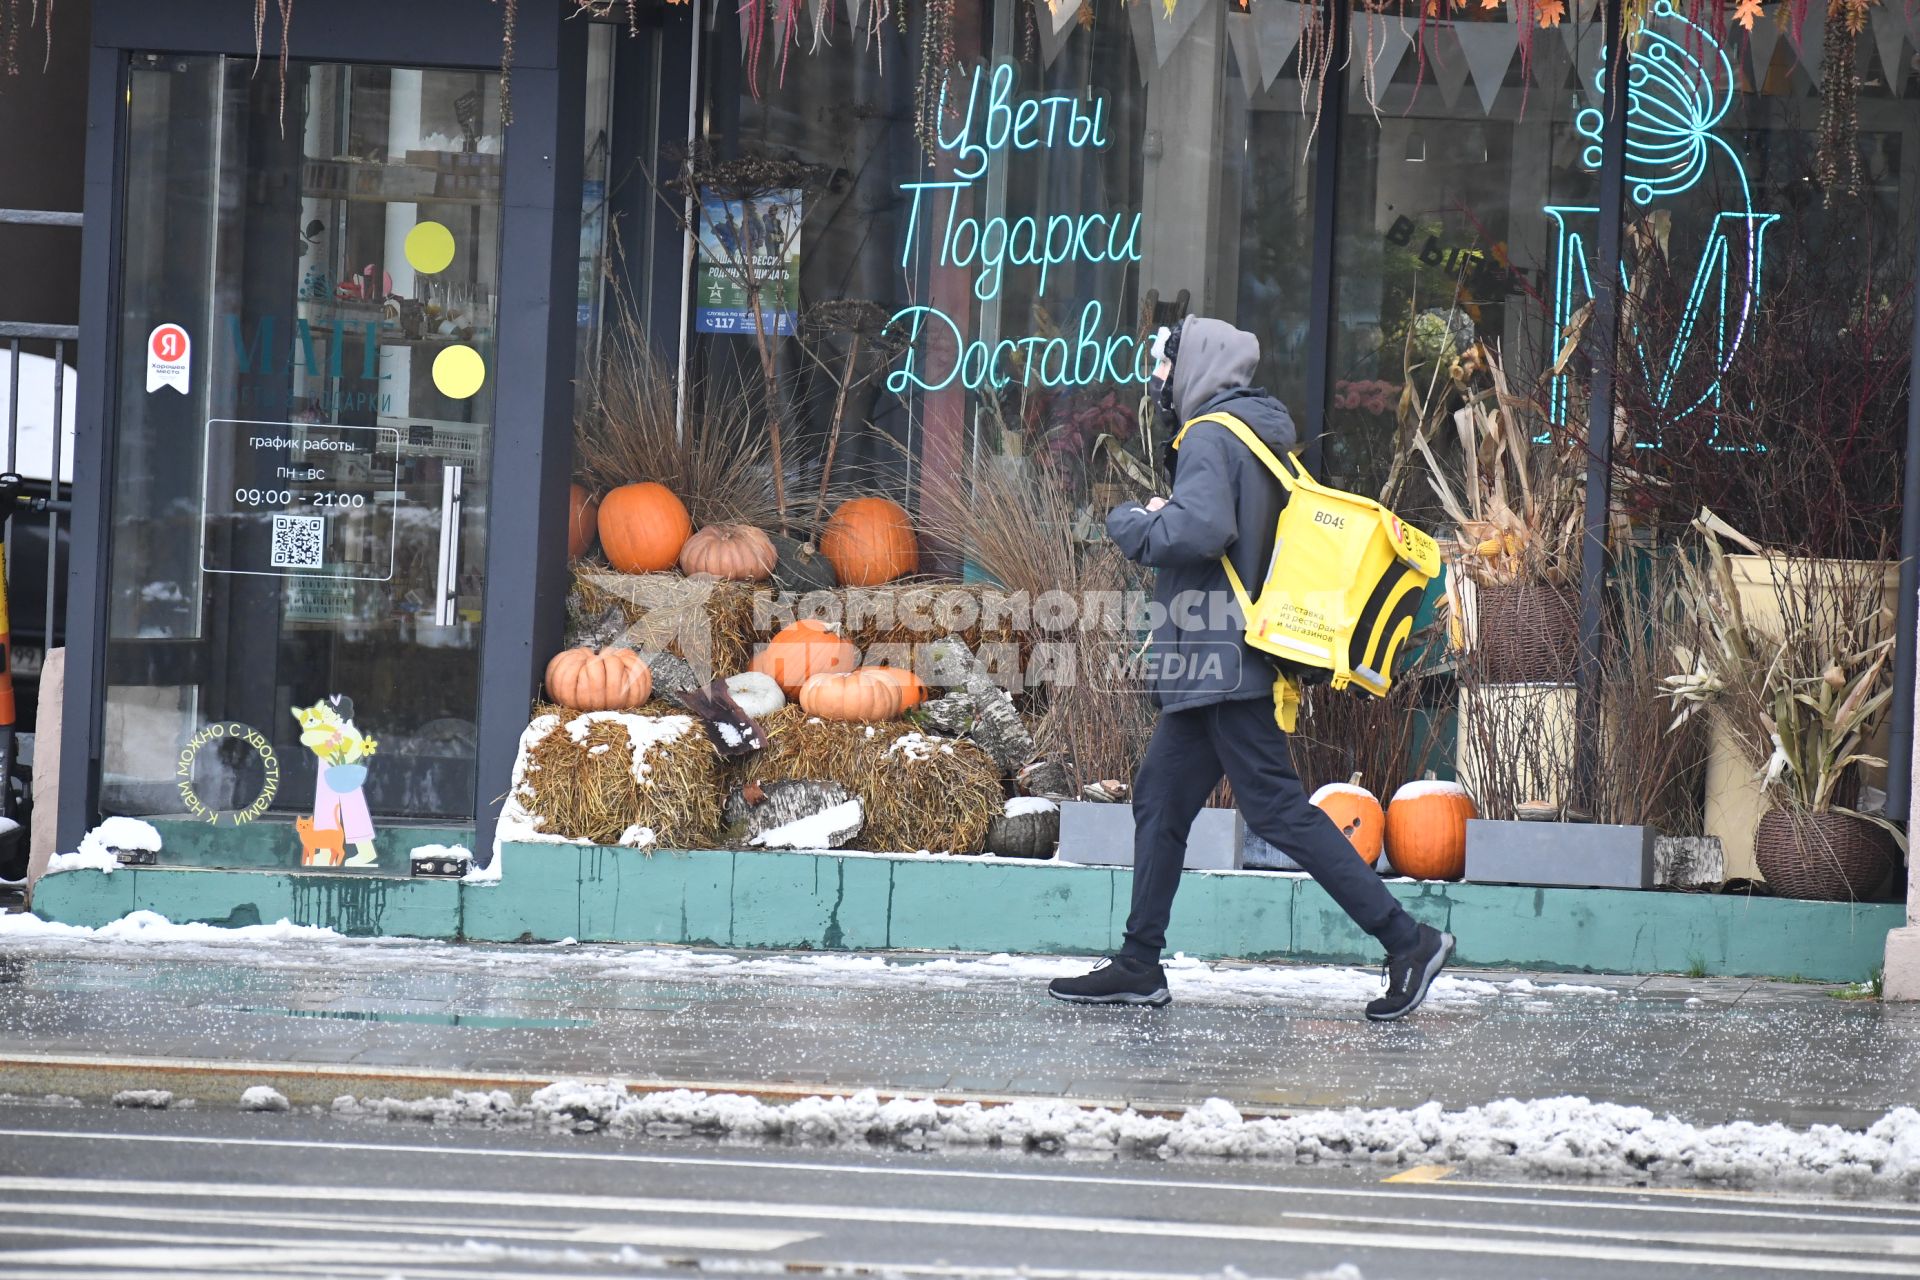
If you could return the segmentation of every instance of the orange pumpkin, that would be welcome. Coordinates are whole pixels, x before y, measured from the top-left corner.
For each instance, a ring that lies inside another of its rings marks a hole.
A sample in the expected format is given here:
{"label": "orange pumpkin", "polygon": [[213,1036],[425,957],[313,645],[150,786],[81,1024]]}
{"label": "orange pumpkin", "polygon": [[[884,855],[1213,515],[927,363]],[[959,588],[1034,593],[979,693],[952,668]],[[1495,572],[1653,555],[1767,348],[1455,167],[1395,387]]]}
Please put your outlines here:
{"label": "orange pumpkin", "polygon": [[917,542],[908,513],[895,502],[879,497],[854,498],[840,505],[828,522],[819,541],[820,550],[834,568],[841,586],[877,586],[917,571],[919,562]]}
{"label": "orange pumpkin", "polygon": [[586,487],[576,482],[570,485],[568,546],[570,560],[576,560],[586,554],[596,536],[599,500],[591,495]]}
{"label": "orange pumpkin", "polygon": [[601,501],[597,521],[602,545],[611,566],[624,573],[658,572],[674,566],[693,529],[684,503],[663,485],[652,481],[621,486],[610,491]]}
{"label": "orange pumpkin", "polygon": [[928,688],[918,675],[908,669],[879,665],[862,668],[863,672],[892,685],[899,690],[901,699],[900,711],[904,712],[927,700],[930,695]]}
{"label": "orange pumpkin", "polygon": [[1329,784],[1322,787],[1311,796],[1311,803],[1325,811],[1370,867],[1378,861],[1383,847],[1386,819],[1378,799],[1359,785],[1361,775],[1356,774],[1349,782]]}
{"label": "orange pumpkin", "polygon": [[772,677],[789,697],[795,697],[809,677],[817,674],[851,672],[858,666],[859,651],[817,620],[803,619],[779,631],[753,659],[749,669]]}
{"label": "orange pumpkin", "polygon": [[1392,797],[1386,815],[1386,838],[1390,861],[1396,872],[1421,879],[1458,879],[1465,871],[1467,821],[1477,816],[1477,809],[1464,788],[1455,783],[1429,779],[1404,785]]}
{"label": "orange pumpkin", "polygon": [[721,579],[755,582],[765,581],[771,577],[778,555],[768,534],[754,526],[737,524],[709,525],[695,533],[686,542],[679,556],[680,567],[685,574],[708,574]]}
{"label": "orange pumpkin", "polygon": [[874,669],[863,669],[845,674],[825,673],[810,676],[800,690],[799,701],[803,711],[824,720],[845,721],[876,721],[892,719],[901,713],[902,688],[890,680],[873,674]]}
{"label": "orange pumpkin", "polygon": [[644,704],[652,694],[652,677],[650,669],[634,650],[612,648],[596,652],[587,648],[573,648],[554,656],[547,668],[545,682],[549,696],[561,706],[580,711],[626,710]]}

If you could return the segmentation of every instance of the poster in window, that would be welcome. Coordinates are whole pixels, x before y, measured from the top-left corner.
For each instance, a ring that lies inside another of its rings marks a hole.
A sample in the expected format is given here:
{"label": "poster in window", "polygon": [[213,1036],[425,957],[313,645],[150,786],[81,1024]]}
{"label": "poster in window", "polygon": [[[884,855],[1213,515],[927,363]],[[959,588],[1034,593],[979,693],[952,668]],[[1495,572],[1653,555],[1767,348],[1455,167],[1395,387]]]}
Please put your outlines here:
{"label": "poster in window", "polygon": [[729,199],[703,191],[696,304],[697,332],[755,335],[754,300],[757,293],[764,330],[768,336],[793,334],[797,325],[800,237],[803,212],[801,191],[781,189],[746,199]]}

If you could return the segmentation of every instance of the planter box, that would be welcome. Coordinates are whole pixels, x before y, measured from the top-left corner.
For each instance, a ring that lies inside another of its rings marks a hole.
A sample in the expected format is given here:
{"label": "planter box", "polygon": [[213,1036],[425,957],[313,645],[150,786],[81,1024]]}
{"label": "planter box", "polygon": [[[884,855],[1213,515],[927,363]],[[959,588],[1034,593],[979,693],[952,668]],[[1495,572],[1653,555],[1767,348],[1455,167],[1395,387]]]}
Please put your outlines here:
{"label": "planter box", "polygon": [[1249,830],[1245,833],[1243,845],[1243,863],[1246,868],[1279,871],[1303,871],[1300,865],[1288,855],[1253,831]]}
{"label": "planter box", "polygon": [[[1084,864],[1129,867],[1133,866],[1134,823],[1131,803],[1063,802],[1060,807],[1059,861]],[[1191,870],[1238,870],[1242,868],[1245,827],[1236,809],[1202,808],[1190,831],[1184,867]]]}
{"label": "planter box", "polygon": [[1473,819],[1468,821],[1465,878],[1468,882],[1545,886],[1646,889],[1655,885],[1655,850],[1658,833],[1651,827],[1550,822],[1544,823]]}

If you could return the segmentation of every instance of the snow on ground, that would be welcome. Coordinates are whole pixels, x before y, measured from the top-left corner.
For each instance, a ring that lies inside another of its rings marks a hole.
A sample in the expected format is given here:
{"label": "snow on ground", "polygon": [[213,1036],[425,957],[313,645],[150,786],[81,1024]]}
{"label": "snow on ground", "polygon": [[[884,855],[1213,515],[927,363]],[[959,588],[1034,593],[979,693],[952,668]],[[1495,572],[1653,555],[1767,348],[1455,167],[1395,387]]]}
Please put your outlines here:
{"label": "snow on ground", "polygon": [[268,1086],[261,1085],[249,1087],[243,1092],[240,1102],[242,1110],[258,1112],[288,1112],[292,1108],[289,1100],[278,1091]]}
{"label": "snow on ground", "polygon": [[410,850],[409,859],[431,860],[435,859],[471,863],[472,859],[471,851],[462,845],[447,846],[434,844],[417,846]]}
{"label": "snow on ground", "polygon": [[119,864],[115,851],[120,849],[159,852],[163,846],[159,832],[149,823],[131,818],[116,816],[106,819],[84,836],[77,851],[52,854],[46,872],[51,873],[92,869],[107,872],[115,871]]}
{"label": "snow on ground", "polygon": [[191,943],[229,948],[256,947],[261,944],[302,943],[345,943],[349,939],[329,928],[294,924],[284,919],[276,923],[229,928],[203,923],[173,923],[157,913],[142,910],[95,929],[45,921],[29,914],[0,915],[0,939],[12,942],[41,940],[149,944]]}
{"label": "snow on ground", "polygon": [[1902,1106],[1861,1133],[1822,1125],[1805,1130],[1745,1122],[1700,1127],[1642,1109],[1569,1096],[1525,1102],[1510,1099],[1454,1112],[1433,1103],[1409,1110],[1353,1108],[1249,1119],[1217,1097],[1175,1118],[1037,1099],[990,1107],[905,1098],[883,1101],[873,1092],[772,1104],[742,1095],[677,1090],[633,1096],[618,1083],[564,1081],[539,1089],[523,1104],[504,1091],[466,1092],[417,1101],[339,1097],[332,1110],[343,1117],[541,1127],[662,1136],[693,1134],[837,1145],[892,1143],[910,1146],[982,1147],[1270,1160],[1292,1164],[1403,1166],[1434,1163],[1533,1176],[1745,1184],[1761,1182],[1920,1195],[1920,1111]]}
{"label": "snow on ground", "polygon": [[174,1102],[174,1094],[169,1090],[148,1089],[146,1090],[123,1090],[113,1095],[110,1103],[115,1107],[133,1109],[162,1110],[170,1109]]}
{"label": "snow on ground", "polygon": [[[198,923],[172,924],[154,912],[142,911],[96,929],[43,921],[28,914],[0,915],[0,942],[34,944],[66,949],[97,944],[173,945],[184,960],[202,948],[229,956],[251,949],[250,962],[333,964],[327,955],[342,948],[405,948],[409,968],[480,968],[532,964],[554,965],[580,977],[676,980],[742,977],[821,986],[877,988],[909,983],[952,990],[981,985],[1037,984],[1086,971],[1092,960],[1082,957],[994,955],[925,958],[851,953],[782,953],[741,955],[719,951],[592,944],[568,946],[563,957],[553,948],[456,945],[397,938],[350,938],[328,929],[289,922],[229,928]],[[1382,989],[1377,970],[1337,966],[1212,963],[1177,954],[1164,962],[1175,999],[1196,1004],[1241,1005],[1275,1002],[1348,1005],[1373,999]],[[1580,984],[1542,984],[1520,977],[1501,983],[1446,973],[1435,984],[1428,999],[1433,1005],[1458,1007],[1508,997],[1537,1005],[1546,996],[1616,996],[1606,987]],[[271,962],[258,953],[261,944],[270,944]]]}

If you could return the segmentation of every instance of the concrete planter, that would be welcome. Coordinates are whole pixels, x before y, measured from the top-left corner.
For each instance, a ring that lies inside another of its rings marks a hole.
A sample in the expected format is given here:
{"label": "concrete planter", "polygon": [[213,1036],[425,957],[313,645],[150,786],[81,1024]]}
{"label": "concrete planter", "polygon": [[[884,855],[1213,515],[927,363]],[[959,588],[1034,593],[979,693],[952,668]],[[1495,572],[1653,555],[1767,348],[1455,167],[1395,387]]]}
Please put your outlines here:
{"label": "concrete planter", "polygon": [[[1060,804],[1060,832],[1057,860],[1081,864],[1132,867],[1135,829],[1131,803],[1067,802]],[[1245,829],[1237,809],[1202,808],[1190,831],[1184,866],[1188,870],[1237,870],[1242,869]]]}
{"label": "concrete planter", "polygon": [[1651,827],[1569,823],[1541,823],[1472,819],[1467,822],[1466,881],[1480,883],[1595,888],[1648,889],[1655,885],[1657,832]]}

